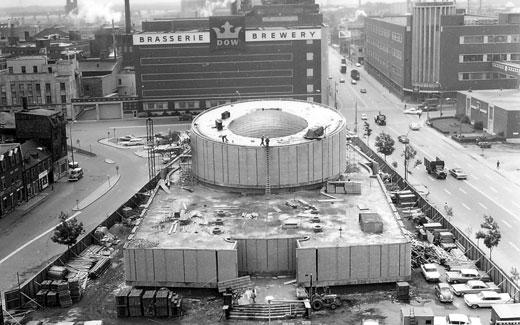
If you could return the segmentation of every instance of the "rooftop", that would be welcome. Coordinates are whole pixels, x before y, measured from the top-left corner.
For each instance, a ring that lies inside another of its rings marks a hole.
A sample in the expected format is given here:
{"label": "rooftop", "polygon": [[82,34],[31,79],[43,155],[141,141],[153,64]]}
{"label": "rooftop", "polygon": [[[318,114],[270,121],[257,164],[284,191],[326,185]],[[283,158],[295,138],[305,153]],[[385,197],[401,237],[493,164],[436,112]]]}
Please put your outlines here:
{"label": "rooftop", "polygon": [[[307,190],[270,196],[254,195],[249,196],[217,190],[200,185],[191,186],[188,192],[184,186],[172,185],[169,189],[171,193],[166,193],[163,189],[159,189],[140,225],[133,240],[128,243],[128,248],[141,247],[142,243],[149,243],[148,247],[165,248],[191,248],[232,249],[235,243],[225,238],[277,238],[284,237],[309,238],[300,242],[301,247],[339,246],[364,245],[390,243],[401,243],[407,241],[393,215],[384,193],[377,180],[370,177],[368,171],[361,167],[359,172],[348,174],[351,180],[361,183],[361,195],[333,194],[340,200],[333,200],[320,194],[319,190]],[[383,225],[383,232],[379,234],[363,232],[358,221],[359,212],[367,207],[380,215]],[[314,215],[308,206],[314,206],[319,213]],[[322,232],[314,233],[315,225],[321,226]],[[170,178],[172,184],[176,184],[178,176]],[[363,158],[352,152],[358,161],[363,161]],[[214,234],[215,228],[219,228],[220,233]],[[317,215],[319,223],[312,221]],[[179,213],[181,218],[175,218],[175,213]],[[186,220],[185,225],[181,225],[180,220]]]}
{"label": "rooftop", "polygon": [[503,304],[493,305],[492,307],[493,309],[500,318],[506,319],[516,317],[520,317],[520,304],[516,303],[517,304]]}
{"label": "rooftop", "polygon": [[520,111],[520,106],[517,104],[520,103],[520,90],[516,89],[506,89],[502,90],[498,89],[493,89],[491,90],[477,90],[469,92],[470,91],[461,91],[459,92],[465,95],[492,104],[501,108],[505,110],[512,111]]}
{"label": "rooftop", "polygon": [[[270,138],[269,146],[278,146],[308,142],[304,137],[308,129],[323,126],[325,137],[340,131],[346,124],[345,118],[335,110],[321,104],[302,101],[288,100],[257,100],[240,102],[213,108],[197,116],[193,122],[193,131],[208,138],[219,141],[225,135],[230,144],[235,144],[245,146],[260,146],[261,138],[263,136]],[[222,120],[223,129],[219,131],[215,126],[215,121],[221,118],[224,111],[230,111],[230,118]]]}
{"label": "rooftop", "polygon": [[386,22],[403,26],[407,26],[407,22],[408,20],[407,16],[388,16],[384,17],[368,17],[371,18],[385,22]]}

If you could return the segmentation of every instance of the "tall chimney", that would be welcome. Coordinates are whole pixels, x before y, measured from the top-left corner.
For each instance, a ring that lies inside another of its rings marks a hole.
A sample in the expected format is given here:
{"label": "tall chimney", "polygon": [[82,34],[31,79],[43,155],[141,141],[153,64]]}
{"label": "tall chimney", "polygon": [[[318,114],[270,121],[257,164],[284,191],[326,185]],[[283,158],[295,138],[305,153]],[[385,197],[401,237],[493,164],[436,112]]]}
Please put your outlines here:
{"label": "tall chimney", "polygon": [[125,28],[126,34],[130,34],[131,32],[131,20],[130,5],[129,0],[125,0]]}

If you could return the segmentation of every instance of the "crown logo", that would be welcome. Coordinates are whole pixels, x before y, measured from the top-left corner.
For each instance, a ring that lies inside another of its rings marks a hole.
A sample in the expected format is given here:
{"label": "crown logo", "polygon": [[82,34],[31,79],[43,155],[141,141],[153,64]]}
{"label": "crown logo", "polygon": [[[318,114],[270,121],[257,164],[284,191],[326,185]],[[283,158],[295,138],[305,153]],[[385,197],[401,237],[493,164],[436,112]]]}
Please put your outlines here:
{"label": "crown logo", "polygon": [[[242,27],[235,27],[230,24],[228,20],[220,28],[213,27],[212,29],[215,31],[217,39],[221,39],[238,38],[238,35]],[[231,29],[235,30],[232,33]]]}

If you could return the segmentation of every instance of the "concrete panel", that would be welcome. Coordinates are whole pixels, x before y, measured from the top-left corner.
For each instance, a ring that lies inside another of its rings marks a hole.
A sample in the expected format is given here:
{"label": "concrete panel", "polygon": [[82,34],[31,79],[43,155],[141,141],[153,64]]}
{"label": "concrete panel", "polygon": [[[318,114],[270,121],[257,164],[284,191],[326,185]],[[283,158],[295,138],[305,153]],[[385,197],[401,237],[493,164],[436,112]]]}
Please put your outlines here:
{"label": "concrete panel", "polygon": [[370,261],[369,262],[369,277],[373,279],[376,279],[381,277],[381,245],[373,245],[369,246],[369,248],[370,253],[369,254]]}
{"label": "concrete panel", "polygon": [[195,282],[202,283],[217,283],[217,252],[214,250],[196,250],[197,266],[197,281]]}
{"label": "concrete panel", "polygon": [[239,169],[240,165],[239,164],[238,147],[234,146],[228,146],[228,160],[227,158],[228,163],[227,168],[229,176],[229,183],[233,185],[238,185],[240,180],[239,175]]}
{"label": "concrete panel", "polygon": [[228,154],[229,146],[222,146],[223,150],[222,151],[222,162],[223,166],[222,168],[223,178],[223,182],[227,184],[229,184],[229,167]]}
{"label": "concrete panel", "polygon": [[238,271],[239,273],[243,273],[247,271],[247,252],[246,241],[242,239],[238,239],[240,240],[237,240],[237,255]]}
{"label": "concrete panel", "polygon": [[218,268],[217,273],[218,277],[218,281],[223,281],[233,279],[238,277],[237,260],[238,255],[236,250],[219,250],[217,253]]}
{"label": "concrete panel", "polygon": [[147,278],[146,262],[145,253],[143,249],[134,249],[134,258],[135,270],[136,272],[135,277],[137,281],[145,281]]}
{"label": "concrete panel", "polygon": [[289,245],[290,251],[289,249],[288,263],[289,269],[291,272],[295,272],[296,270],[296,254],[297,240],[298,239],[294,238],[289,241]]}
{"label": "concrete panel", "polygon": [[247,158],[247,149],[246,149],[242,147],[238,149],[238,154],[239,174],[239,184],[242,185],[247,184],[247,177],[248,175],[247,170],[249,166],[248,167]]}
{"label": "concrete panel", "polygon": [[254,240],[256,245],[257,259],[257,271],[261,273],[269,272],[268,267],[267,261],[268,257],[267,242],[267,240],[263,239],[257,239],[255,240]]}
{"label": "concrete panel", "polygon": [[323,171],[322,162],[323,157],[322,156],[322,145],[323,145],[322,141],[314,141],[312,144],[312,163],[313,167],[312,172],[312,179],[316,181],[320,181],[324,179],[323,178],[322,171]]}
{"label": "concrete panel", "polygon": [[145,249],[144,252],[145,259],[146,275],[146,281],[155,281],[155,269],[153,251],[152,249]]}
{"label": "concrete panel", "polygon": [[271,148],[270,151],[270,182],[272,186],[279,186],[280,184],[280,180],[281,168],[282,168],[280,160],[280,152],[281,148],[279,147],[275,147],[277,148]]}
{"label": "concrete panel", "polygon": [[277,265],[278,269],[282,272],[288,272],[292,273],[294,270],[289,263],[289,256],[295,254],[295,250],[292,246],[292,239],[286,238],[288,239],[275,239],[272,241],[276,241],[277,253]]}
{"label": "concrete panel", "polygon": [[198,266],[197,251],[193,250],[183,250],[184,256],[184,274],[185,282],[197,282],[198,280]]}
{"label": "concrete panel", "polygon": [[355,281],[358,280],[367,278],[369,273],[369,260],[368,256],[369,252],[369,246],[352,246],[351,249],[351,279]]}
{"label": "concrete panel", "polygon": [[259,265],[258,261],[257,250],[256,241],[253,239],[249,240],[245,240],[246,253],[246,268],[247,272],[251,272],[259,269]]}
{"label": "concrete panel", "polygon": [[155,274],[155,281],[167,281],[166,265],[165,250],[163,249],[154,249],[153,251],[153,255]]}
{"label": "concrete panel", "polygon": [[289,170],[294,167],[292,166],[288,152],[288,148],[284,147],[282,147],[279,151],[279,165],[280,169],[279,174],[280,179],[279,184],[280,186],[285,185],[289,183],[290,175],[290,174]]}
{"label": "concrete panel", "polygon": [[309,154],[309,150],[307,144],[305,145],[300,145],[296,147],[297,164],[298,168],[297,170],[296,181],[299,183],[305,183],[309,182],[309,162],[308,158]]}
{"label": "concrete panel", "polygon": [[184,272],[185,274],[184,267],[184,257],[183,250],[173,250],[169,249],[165,251],[165,255],[167,264],[166,265],[167,281],[172,282],[176,282],[180,283],[185,281]]}
{"label": "concrete panel", "polygon": [[400,262],[400,275],[403,276],[411,276],[411,243],[401,243],[400,246],[401,259]]}
{"label": "concrete panel", "polygon": [[256,171],[257,169],[257,152],[256,148],[254,149],[246,149],[245,151],[246,155],[247,167],[247,178],[245,183],[244,184],[250,185],[254,185],[263,184],[263,181],[260,180],[260,183],[259,182]]}
{"label": "concrete panel", "polygon": [[383,278],[387,278],[390,276],[389,273],[389,262],[390,258],[389,253],[389,249],[388,245],[381,245],[381,277]]}
{"label": "concrete panel", "polygon": [[206,158],[206,178],[209,182],[214,183],[215,181],[215,167],[214,152],[213,143],[208,141],[206,144],[207,151]]}
{"label": "concrete panel", "polygon": [[215,143],[213,153],[214,151],[214,179],[216,184],[222,184],[224,179],[223,178],[223,170],[225,165],[223,163],[223,147],[221,143]]}
{"label": "concrete panel", "polygon": [[302,283],[306,285],[310,285],[310,277],[305,275],[313,274],[314,278],[317,274],[316,257],[316,248],[296,248],[297,272],[297,282]]}
{"label": "concrete panel", "polygon": [[[263,185],[265,184],[267,175],[266,174],[266,162],[267,164],[266,155],[266,151],[264,150],[258,150],[256,154],[257,177],[257,181],[259,185]],[[272,176],[270,179],[272,185],[273,180]],[[271,158],[271,164],[275,164],[272,160],[272,156]],[[271,150],[274,151],[276,150]],[[276,173],[277,175],[277,170]]]}
{"label": "concrete panel", "polygon": [[128,281],[132,281],[136,280],[135,273],[135,267],[134,260],[135,256],[134,255],[134,251],[131,249],[124,249],[123,252],[124,261],[125,275],[125,280]]}
{"label": "concrete panel", "polygon": [[287,150],[284,150],[287,156],[288,169],[288,173],[286,182],[281,185],[291,185],[296,183],[297,181],[297,174],[299,167],[299,163],[297,154],[296,147],[290,146],[292,147],[288,147],[284,148]]}
{"label": "concrete panel", "polygon": [[350,250],[350,247],[339,247],[338,250],[338,256],[337,254],[338,259],[337,264],[338,274],[338,278],[341,279],[350,280],[351,276]]}
{"label": "concrete panel", "polygon": [[338,249],[335,247],[328,247],[322,248],[317,249],[318,259],[318,274],[317,281],[335,281],[339,280],[337,272],[337,257]]}
{"label": "concrete panel", "polygon": [[346,168],[346,147],[347,143],[346,138],[346,131],[344,130],[338,135],[340,142],[340,172],[343,172]]}
{"label": "concrete panel", "polygon": [[389,258],[388,269],[388,275],[391,277],[395,277],[399,276],[400,266],[399,267],[400,261],[400,249],[399,244],[389,244],[388,247]]}

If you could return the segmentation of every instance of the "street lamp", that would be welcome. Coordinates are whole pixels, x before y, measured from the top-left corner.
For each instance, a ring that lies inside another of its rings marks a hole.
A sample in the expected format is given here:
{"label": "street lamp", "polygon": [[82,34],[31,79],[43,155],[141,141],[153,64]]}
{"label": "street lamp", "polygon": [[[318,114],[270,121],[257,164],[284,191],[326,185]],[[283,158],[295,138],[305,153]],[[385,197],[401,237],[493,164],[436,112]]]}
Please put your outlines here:
{"label": "street lamp", "polygon": [[75,162],[74,157],[73,141],[72,136],[72,127],[73,121],[71,121],[69,125],[70,144],[71,148],[71,152],[72,162]]}
{"label": "street lamp", "polygon": [[337,87],[338,83],[339,82],[335,81],[335,89],[334,102],[334,106],[336,110],[338,109],[337,104]]}

